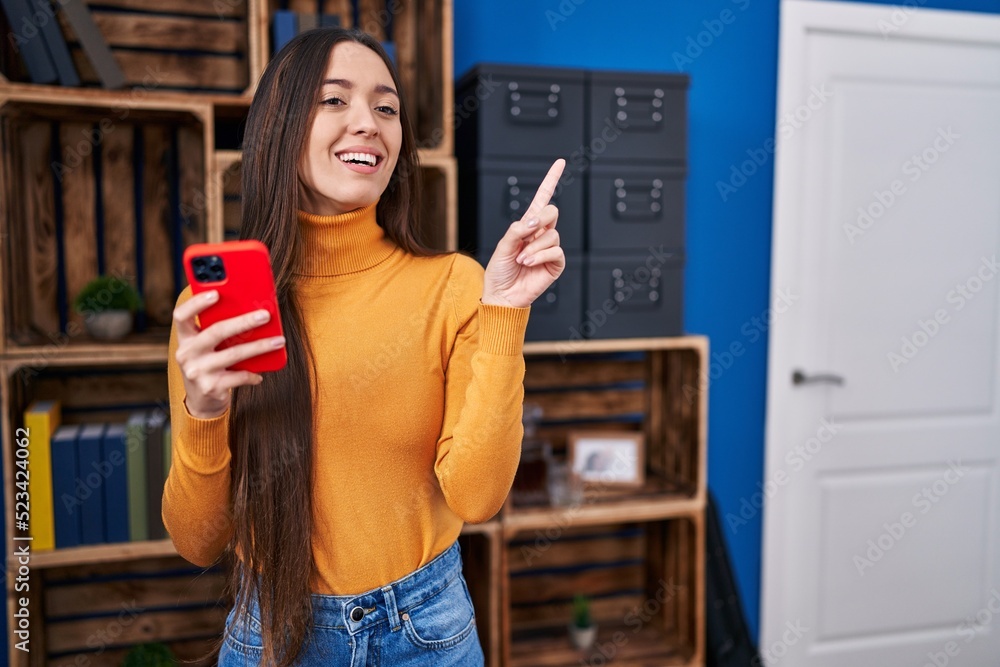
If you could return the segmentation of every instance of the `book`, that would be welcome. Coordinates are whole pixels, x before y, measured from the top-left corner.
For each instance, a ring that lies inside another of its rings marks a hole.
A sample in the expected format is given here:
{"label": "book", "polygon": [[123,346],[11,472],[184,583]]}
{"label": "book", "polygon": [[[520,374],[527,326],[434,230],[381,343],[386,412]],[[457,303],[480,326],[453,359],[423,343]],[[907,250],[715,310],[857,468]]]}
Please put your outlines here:
{"label": "book", "polygon": [[131,413],[126,423],[126,456],[129,526],[129,541],[143,541],[149,539],[146,486],[146,426],[147,414],[144,410]]}
{"label": "book", "polygon": [[146,470],[146,479],[148,540],[164,539],[167,535],[162,520],[162,495],[164,486],[163,447],[165,425],[168,417],[165,411],[158,409],[153,409],[148,415],[146,425],[146,449],[147,453]]}
{"label": "book", "polygon": [[40,23],[40,29],[50,56],[57,72],[59,83],[64,86],[80,86],[80,80],[62,31],[54,14],[51,2],[47,0],[32,0],[33,7],[37,8],[36,16],[42,11],[48,18]]}
{"label": "book", "polygon": [[24,425],[28,432],[29,535],[33,538],[33,550],[38,551],[50,550],[55,548],[51,451],[51,437],[61,424],[61,406],[58,400],[41,400],[32,402],[24,412]]}
{"label": "book", "polygon": [[76,493],[75,484],[78,477],[77,456],[77,440],[81,429],[80,425],[65,425],[59,427],[54,433],[51,440],[53,496],[54,508],[55,547],[60,549],[81,545],[81,503]]}
{"label": "book", "polygon": [[88,424],[81,427],[77,443],[77,480],[75,486],[76,495],[80,502],[81,518],[81,544],[99,544],[104,542],[104,484],[106,480],[102,474],[104,469],[101,448],[106,426],[105,424]]}
{"label": "book", "polygon": [[85,54],[95,69],[104,87],[110,89],[119,89],[125,85],[125,77],[112,52],[89,12],[83,0],[60,0],[60,4],[68,22],[77,36]]}
{"label": "book", "polygon": [[104,513],[105,541],[113,543],[129,541],[128,482],[127,478],[126,425],[122,423],[108,425],[102,443],[102,459],[110,465],[110,471],[103,484],[104,496]]}
{"label": "book", "polygon": [[27,0],[0,0],[11,29],[7,39],[16,46],[30,78],[32,82],[41,84],[54,83],[58,77],[58,73],[46,46],[42,35],[34,22],[31,8]]}
{"label": "book", "polygon": [[297,16],[295,12],[284,10],[278,10],[273,13],[272,28],[273,36],[272,34],[273,53],[275,54],[297,34]]}
{"label": "book", "polygon": [[319,19],[318,15],[310,13],[297,13],[297,34],[300,34],[308,30],[316,28],[319,24]]}
{"label": "book", "polygon": [[340,16],[333,14],[319,14],[319,23],[320,27],[341,27],[341,21]]}

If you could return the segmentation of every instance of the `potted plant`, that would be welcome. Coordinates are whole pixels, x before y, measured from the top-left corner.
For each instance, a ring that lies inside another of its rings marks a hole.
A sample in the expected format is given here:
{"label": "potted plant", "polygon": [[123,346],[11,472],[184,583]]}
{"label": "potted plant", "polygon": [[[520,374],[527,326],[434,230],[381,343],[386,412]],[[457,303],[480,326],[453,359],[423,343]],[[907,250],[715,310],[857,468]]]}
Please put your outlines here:
{"label": "potted plant", "polygon": [[169,647],[162,643],[147,643],[135,646],[130,650],[122,663],[122,667],[176,667],[177,661],[173,655]]}
{"label": "potted plant", "polygon": [[89,334],[94,337],[105,340],[120,339],[132,331],[134,313],[144,305],[141,296],[128,281],[113,275],[101,275],[86,284],[74,299],[73,307],[76,312],[85,316],[85,325]]}
{"label": "potted plant", "polygon": [[569,628],[572,643],[578,650],[585,650],[591,647],[596,638],[597,630],[597,625],[593,623],[591,618],[588,597],[578,593],[574,598],[573,605],[573,620]]}

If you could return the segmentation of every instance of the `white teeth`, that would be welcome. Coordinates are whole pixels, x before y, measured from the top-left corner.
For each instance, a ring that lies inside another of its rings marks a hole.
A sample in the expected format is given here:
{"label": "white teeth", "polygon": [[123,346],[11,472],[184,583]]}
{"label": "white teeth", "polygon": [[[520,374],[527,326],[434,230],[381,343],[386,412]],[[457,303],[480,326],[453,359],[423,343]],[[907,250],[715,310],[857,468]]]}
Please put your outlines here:
{"label": "white teeth", "polygon": [[377,160],[376,156],[371,154],[350,152],[351,153],[344,153],[339,156],[342,161],[347,162],[362,162],[370,166],[374,166],[376,164]]}

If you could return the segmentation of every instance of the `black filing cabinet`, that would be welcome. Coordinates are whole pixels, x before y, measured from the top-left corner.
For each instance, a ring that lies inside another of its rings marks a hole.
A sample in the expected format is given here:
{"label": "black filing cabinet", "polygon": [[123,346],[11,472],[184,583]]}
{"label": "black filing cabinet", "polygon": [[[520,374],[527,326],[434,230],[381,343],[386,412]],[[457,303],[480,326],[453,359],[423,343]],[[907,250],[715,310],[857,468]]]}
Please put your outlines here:
{"label": "black filing cabinet", "polygon": [[658,162],[686,163],[686,106],[688,80],[686,76],[670,74],[593,71],[589,73],[589,137],[616,137],[607,142],[607,148],[603,153],[603,158],[626,161],[633,163],[645,161]]}
{"label": "black filing cabinet", "polygon": [[584,72],[579,70],[498,65],[482,65],[474,68],[461,78],[457,85],[456,104],[456,154],[462,162],[474,161],[478,158],[508,158],[518,160],[539,160],[551,164],[554,155],[567,155],[579,147],[584,131],[586,97]]}
{"label": "black filing cabinet", "polygon": [[553,160],[566,157],[568,165],[551,201],[561,210],[557,227],[568,265],[558,280],[533,303],[526,338],[531,341],[681,335],[683,331],[683,271],[685,259],[685,187],[687,171],[687,76],[678,74],[598,71],[485,64],[476,66],[458,81],[456,96],[456,153],[459,163],[459,248],[474,254],[485,267],[510,223],[521,218]]}
{"label": "black filing cabinet", "polygon": [[551,341],[583,338],[582,334],[574,332],[579,330],[583,316],[584,300],[585,263],[583,255],[579,252],[564,251],[566,258],[566,267],[561,275],[532,305],[525,338],[529,340],[542,341]]}
{"label": "black filing cabinet", "polygon": [[633,250],[661,244],[673,249],[680,249],[684,247],[685,173],[682,167],[667,164],[651,166],[631,166],[623,161],[612,164],[607,161],[593,164],[589,172],[588,203],[588,226],[591,250],[595,252]]}

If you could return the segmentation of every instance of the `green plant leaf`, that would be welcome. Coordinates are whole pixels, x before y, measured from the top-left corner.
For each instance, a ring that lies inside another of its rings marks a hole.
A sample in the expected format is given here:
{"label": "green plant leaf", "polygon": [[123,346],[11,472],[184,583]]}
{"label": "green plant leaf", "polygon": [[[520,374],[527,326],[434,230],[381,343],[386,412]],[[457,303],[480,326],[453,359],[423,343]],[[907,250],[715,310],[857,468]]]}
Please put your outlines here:
{"label": "green plant leaf", "polygon": [[101,275],[87,283],[76,296],[73,301],[73,308],[75,312],[85,315],[102,312],[108,310],[127,310],[134,313],[144,306],[141,296],[128,280],[112,275]]}

